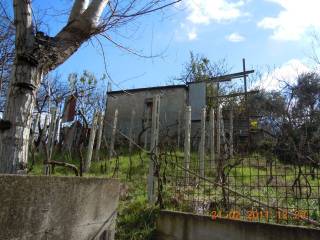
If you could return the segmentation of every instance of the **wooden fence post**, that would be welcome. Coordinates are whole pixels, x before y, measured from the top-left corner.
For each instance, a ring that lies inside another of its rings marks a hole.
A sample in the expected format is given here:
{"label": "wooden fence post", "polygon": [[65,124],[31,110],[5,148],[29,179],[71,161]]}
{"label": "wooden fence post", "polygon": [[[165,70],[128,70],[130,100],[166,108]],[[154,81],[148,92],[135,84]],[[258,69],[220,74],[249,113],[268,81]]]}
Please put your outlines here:
{"label": "wooden fence post", "polygon": [[[48,137],[48,145],[47,143],[49,153],[50,153],[51,146],[53,145],[54,141],[54,135],[55,131],[56,119],[57,110],[56,108],[52,108],[50,111],[51,115],[50,120],[49,130]],[[51,159],[51,155],[49,154],[49,160]]]}
{"label": "wooden fence post", "polygon": [[128,179],[131,179],[132,163],[132,153],[133,139],[134,141],[133,136],[134,123],[135,117],[135,110],[133,109],[131,113],[130,125],[129,134],[129,164],[128,177]]}
{"label": "wooden fence post", "polygon": [[114,148],[116,133],[117,128],[118,114],[118,109],[116,109],[114,114],[114,118],[113,121],[111,137],[109,149],[109,158],[110,160],[113,156],[114,152]]}
{"label": "wooden fence post", "polygon": [[212,170],[214,170],[215,166],[215,117],[214,108],[211,108],[210,111],[210,159],[211,163],[210,165]]}
{"label": "wooden fence post", "polygon": [[[46,146],[47,148],[45,141],[47,138],[47,133],[48,129],[47,128],[49,121],[49,115],[51,114],[47,114],[45,117],[44,124],[43,123],[42,133],[40,141],[40,151],[44,153],[45,150],[46,152]],[[41,115],[40,117],[40,124],[41,122]]]}
{"label": "wooden fence post", "polygon": [[82,172],[88,172],[90,169],[92,157],[93,148],[94,146],[96,132],[97,126],[98,113],[94,113],[94,115],[92,125],[90,132],[88,147],[87,153],[84,165],[84,171]]}
{"label": "wooden fence post", "polygon": [[59,116],[59,112],[56,112],[55,121],[53,131],[52,139],[49,151],[50,156],[50,160],[51,159],[53,151],[54,146],[55,144],[56,139],[57,141],[57,136],[59,124],[59,120],[60,120]]}
{"label": "wooden fence post", "polygon": [[[228,152],[228,148],[227,143],[225,132],[224,121],[223,116],[222,118],[221,116],[221,120],[220,127],[221,129],[220,133],[222,138],[224,150],[224,159],[227,159]],[[222,114],[220,115],[222,116]]]}
{"label": "wooden fence post", "polygon": [[98,115],[98,128],[97,132],[98,131],[96,144],[95,155],[94,154],[95,158],[95,161],[99,161],[100,159],[100,152],[102,137],[104,122],[104,117],[102,112],[99,112]]}
{"label": "wooden fence post", "polygon": [[[44,147],[46,152],[46,157],[47,157],[46,161],[50,161],[52,156],[51,155],[51,146],[53,145],[54,139],[54,130],[56,122],[56,115],[57,111],[56,108],[51,108],[50,111],[50,121],[48,135],[48,139],[47,143]],[[46,175],[50,175],[51,173],[51,168],[50,164],[45,164],[44,167],[44,174]],[[48,117],[46,120],[46,122],[48,118],[49,119]]]}
{"label": "wooden fence post", "polygon": [[30,138],[29,143],[32,148],[34,147],[34,138],[36,130],[36,129],[38,126],[39,120],[41,116],[40,112],[38,115],[37,113],[33,122],[32,129],[32,134],[30,134]]}
{"label": "wooden fence post", "polygon": [[150,108],[147,108],[146,119],[145,125],[147,129],[145,130],[144,137],[144,149],[148,149],[148,135],[149,131],[152,131],[149,128],[150,123],[149,118],[150,114],[153,114],[150,112]]}
{"label": "wooden fence post", "polygon": [[203,107],[201,113],[201,135],[199,147],[199,157],[200,163],[199,161],[200,172],[200,176],[203,177],[205,176],[205,145],[206,131],[205,127],[206,123],[206,107]]}
{"label": "wooden fence post", "polygon": [[230,156],[232,159],[234,152],[233,137],[233,108],[231,108],[230,113],[230,119],[229,134],[230,150],[229,148],[230,152]]}
{"label": "wooden fence post", "polygon": [[155,169],[155,162],[153,161],[157,160],[158,154],[158,139],[159,135],[160,115],[160,95],[156,95],[153,99],[152,121],[151,134],[151,148],[150,146],[151,151],[149,167],[148,184],[147,183],[148,191],[148,200],[150,204],[153,204],[155,200],[155,185],[154,187],[156,180],[154,175]]}
{"label": "wooden fence post", "polygon": [[179,109],[178,116],[178,122],[177,137],[177,149],[180,150],[181,132],[181,112]]}
{"label": "wooden fence post", "polygon": [[189,183],[189,172],[188,172],[190,165],[190,144],[191,126],[191,106],[186,106],[185,113],[185,129],[184,148],[184,159],[185,177],[185,182],[187,186]]}
{"label": "wooden fence post", "polygon": [[217,157],[219,160],[220,162],[221,152],[221,114],[222,116],[221,111],[221,109],[219,105],[218,104],[217,113]]}

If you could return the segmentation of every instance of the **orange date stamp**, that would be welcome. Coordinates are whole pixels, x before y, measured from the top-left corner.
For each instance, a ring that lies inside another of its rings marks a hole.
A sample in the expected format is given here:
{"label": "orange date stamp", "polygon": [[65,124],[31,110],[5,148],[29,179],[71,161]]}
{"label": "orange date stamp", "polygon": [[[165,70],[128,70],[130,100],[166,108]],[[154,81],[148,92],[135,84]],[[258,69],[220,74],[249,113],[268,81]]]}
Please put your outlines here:
{"label": "orange date stamp", "polygon": [[260,210],[252,210],[242,211],[242,212],[238,210],[231,210],[231,211],[224,213],[221,211],[212,211],[212,220],[216,220],[218,218],[226,218],[234,220],[237,220],[244,219],[248,221],[256,221],[263,220],[268,221],[269,219],[286,220],[296,220],[307,219],[308,217],[308,212],[303,210],[297,210],[289,213],[288,210],[280,210],[269,212],[270,211]]}

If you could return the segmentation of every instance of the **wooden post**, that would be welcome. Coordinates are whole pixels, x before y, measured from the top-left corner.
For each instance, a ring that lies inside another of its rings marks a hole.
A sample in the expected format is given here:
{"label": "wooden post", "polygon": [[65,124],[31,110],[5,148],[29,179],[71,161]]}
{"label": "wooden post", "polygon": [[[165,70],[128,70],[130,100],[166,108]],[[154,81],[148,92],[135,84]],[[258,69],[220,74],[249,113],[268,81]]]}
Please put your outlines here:
{"label": "wooden post", "polygon": [[247,151],[249,152],[250,143],[251,139],[250,132],[250,120],[248,104],[248,100],[247,85],[247,75],[245,74],[246,70],[246,62],[244,58],[243,59],[243,74],[244,82],[245,98],[245,106],[246,114],[247,128],[248,132],[247,147]]}
{"label": "wooden post", "polygon": [[151,145],[150,150],[151,148],[151,153],[149,166],[148,185],[147,183],[148,191],[148,200],[150,204],[153,204],[155,200],[155,193],[154,189],[155,181],[156,180],[154,175],[155,169],[154,160],[157,159],[158,155],[158,139],[159,135],[160,115],[160,95],[158,95],[153,98],[152,123],[151,132]]}
{"label": "wooden post", "polygon": [[95,139],[96,132],[97,126],[98,115],[99,114],[95,113],[94,114],[92,125],[90,132],[88,147],[87,153],[84,165],[84,172],[88,172],[90,169],[92,157],[93,150]]}
{"label": "wooden post", "polygon": [[230,114],[229,118],[230,116],[229,131],[229,137],[230,135],[229,140],[230,144],[229,151],[231,152],[229,152],[231,159],[233,156],[234,151],[233,138],[233,108],[231,108],[230,110]]}
{"label": "wooden post", "polygon": [[[48,129],[47,128],[49,120],[49,114],[47,114],[44,119],[42,130],[42,133],[40,141],[40,147],[41,145],[40,150],[43,151],[45,149],[46,145],[45,143],[44,145],[44,142],[47,138],[47,133]],[[40,116],[40,128],[41,126],[41,114]]]}
{"label": "wooden post", "polygon": [[99,111],[98,116],[98,129],[96,145],[95,154],[95,161],[99,161],[100,160],[100,156],[99,154],[101,146],[102,137],[104,122],[104,117],[101,111],[100,113]]}
{"label": "wooden post", "polygon": [[35,132],[39,122],[39,120],[41,116],[40,112],[38,115],[37,113],[33,122],[32,130],[32,134],[30,136],[29,144],[33,149],[34,144],[34,140]]}
{"label": "wooden post", "polygon": [[221,112],[221,109],[219,105],[218,104],[217,115],[217,158],[220,159],[221,155],[221,114],[222,116]]}
{"label": "wooden post", "polygon": [[[50,121],[48,135],[48,139],[47,143],[44,147],[46,152],[46,157],[47,157],[46,161],[50,161],[51,159],[51,145],[53,144],[54,140],[54,129],[56,121],[56,110],[55,108],[51,108],[50,111]],[[44,167],[44,174],[46,175],[50,175],[51,173],[51,167],[49,164],[45,164]],[[45,126],[46,124],[46,123],[49,118],[47,118],[45,122]]]}
{"label": "wooden post", "polygon": [[224,150],[224,159],[227,159],[228,150],[226,137],[225,132],[224,122],[222,114],[221,113],[221,117],[220,120],[221,118],[220,129],[221,129],[220,132],[222,139]]}
{"label": "wooden post", "polygon": [[132,149],[133,133],[134,126],[135,114],[136,114],[134,109],[133,111],[132,109],[130,122],[129,137],[130,141],[129,142],[129,153],[131,154]]}
{"label": "wooden post", "polygon": [[52,139],[49,151],[50,157],[51,160],[53,150],[55,143],[55,142],[57,138],[57,132],[59,124],[59,119],[60,121],[59,114],[60,113],[56,112],[55,120],[54,122],[54,126],[53,130]]}
{"label": "wooden post", "polygon": [[135,117],[135,110],[132,110],[130,123],[129,136],[129,166],[128,175],[128,179],[131,179],[132,163],[132,154],[133,138],[134,121]]}
{"label": "wooden post", "polygon": [[[50,111],[51,115],[49,128],[48,139],[48,145],[47,143],[49,153],[50,153],[51,146],[53,145],[54,141],[54,134],[56,122],[56,118],[57,110],[56,108],[52,108]],[[51,155],[49,154],[49,160],[51,160]]]}
{"label": "wooden post", "polygon": [[57,143],[60,143],[61,136],[62,126],[62,120],[59,116],[57,119],[56,134],[56,139]]}
{"label": "wooden post", "polygon": [[181,132],[181,112],[179,109],[178,116],[178,122],[177,137],[177,149],[180,150],[180,146]]}
{"label": "wooden post", "polygon": [[[46,146],[45,141],[47,138],[47,130],[48,130],[47,128],[49,120],[49,115],[48,113],[45,117],[44,124],[42,129],[42,133],[40,141],[41,141],[40,144],[40,151],[42,152],[46,151]],[[41,122],[41,115],[40,117],[40,124]]]}
{"label": "wooden post", "polygon": [[112,130],[110,143],[109,150],[109,158],[110,160],[113,156],[114,152],[114,148],[116,133],[117,128],[118,114],[118,109],[116,109],[114,115]]}
{"label": "wooden post", "polygon": [[148,147],[148,134],[150,130],[149,127],[150,123],[149,119],[151,112],[150,113],[150,108],[147,108],[146,118],[146,122],[145,124],[147,125],[145,125],[147,129],[145,130],[144,139],[144,149],[147,149]]}
{"label": "wooden post", "polygon": [[205,177],[205,139],[206,135],[205,132],[206,112],[206,107],[203,107],[201,113],[201,135],[199,147],[199,159],[200,175],[201,177]]}
{"label": "wooden post", "polygon": [[214,108],[211,108],[210,113],[210,160],[211,162],[210,166],[213,171],[215,167],[215,117]]}
{"label": "wooden post", "polygon": [[57,114],[57,110],[55,107],[52,111],[51,115],[49,131],[48,139],[48,143],[49,155],[50,160],[51,160],[52,154],[52,149],[55,141],[56,127]]}
{"label": "wooden post", "polygon": [[190,144],[191,126],[191,106],[187,106],[185,110],[185,129],[184,148],[184,166],[186,170],[185,173],[185,182],[187,186],[189,183],[189,172],[188,172],[190,165]]}

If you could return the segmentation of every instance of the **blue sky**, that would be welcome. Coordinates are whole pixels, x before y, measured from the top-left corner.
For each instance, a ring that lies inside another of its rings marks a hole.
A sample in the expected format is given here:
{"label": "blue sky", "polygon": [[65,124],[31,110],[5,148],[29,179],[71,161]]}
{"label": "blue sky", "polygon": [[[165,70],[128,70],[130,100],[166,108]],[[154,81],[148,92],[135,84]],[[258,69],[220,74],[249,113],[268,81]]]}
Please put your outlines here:
{"label": "blue sky", "polygon": [[[311,67],[309,59],[310,43],[310,33],[320,29],[320,2],[315,0],[183,0],[179,5],[166,9],[162,12],[142,17],[131,24],[118,30],[127,38],[122,38],[120,34],[110,33],[113,39],[120,42],[129,47],[147,55],[161,53],[160,57],[149,59],[140,58],[118,48],[106,40],[101,39],[107,62],[107,68],[114,82],[113,89],[126,88],[146,87],[166,84],[183,71],[183,66],[189,59],[189,51],[203,55],[214,61],[225,58],[235,72],[241,70],[242,58],[246,58],[248,67],[264,69],[266,65],[276,68],[272,72],[290,78],[299,71],[306,71]],[[94,39],[92,43],[88,43],[82,46],[75,54],[56,70],[66,79],[69,73],[88,70],[101,77],[105,71],[103,59],[98,43]],[[42,13],[46,11],[53,14],[58,11],[69,10],[73,1],[67,0],[52,1],[46,0],[34,0],[34,10]],[[67,16],[50,17],[45,18],[48,24],[51,34],[55,34],[65,23]],[[265,74],[262,85],[276,87],[277,83],[272,78],[273,74]]]}

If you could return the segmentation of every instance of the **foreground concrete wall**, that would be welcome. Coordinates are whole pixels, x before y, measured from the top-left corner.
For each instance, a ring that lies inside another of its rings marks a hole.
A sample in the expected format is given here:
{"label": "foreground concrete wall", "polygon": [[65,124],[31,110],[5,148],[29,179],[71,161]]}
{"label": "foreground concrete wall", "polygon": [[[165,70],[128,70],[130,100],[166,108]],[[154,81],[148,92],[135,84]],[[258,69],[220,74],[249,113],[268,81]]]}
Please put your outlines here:
{"label": "foreground concrete wall", "polygon": [[166,211],[162,211],[157,221],[157,233],[156,240],[313,240],[320,239],[320,230],[310,229],[299,227],[295,227],[279,225],[257,223],[224,219],[218,219],[214,221],[209,217],[190,214]]}
{"label": "foreground concrete wall", "polygon": [[116,209],[118,204],[119,186],[119,182],[115,180],[73,177],[22,176],[8,175],[0,175],[0,239],[18,240],[36,240],[40,239],[57,240],[78,240],[113,239],[116,214]]}

